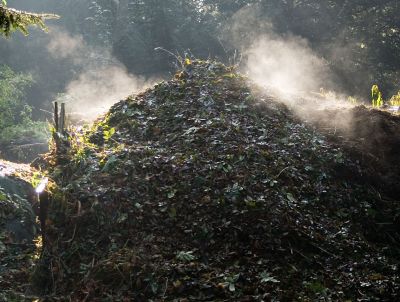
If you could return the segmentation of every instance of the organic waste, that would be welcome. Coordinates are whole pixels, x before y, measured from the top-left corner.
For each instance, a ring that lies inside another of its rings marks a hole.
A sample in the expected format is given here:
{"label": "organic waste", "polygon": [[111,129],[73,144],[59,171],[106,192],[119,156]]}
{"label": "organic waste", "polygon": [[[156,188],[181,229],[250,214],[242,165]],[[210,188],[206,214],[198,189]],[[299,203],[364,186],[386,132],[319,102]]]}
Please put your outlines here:
{"label": "organic waste", "polygon": [[33,284],[40,295],[55,301],[351,301],[395,301],[400,298],[399,271],[399,205],[395,197],[382,191],[370,181],[369,162],[357,158],[358,154],[345,147],[344,139],[333,140],[331,135],[314,127],[312,123],[305,123],[288,108],[251,83],[233,68],[216,62],[187,59],[173,79],[117,103],[90,128],[72,130],[46,155],[48,175],[58,186],[53,190],[47,223],[47,236],[41,262],[32,277]]}

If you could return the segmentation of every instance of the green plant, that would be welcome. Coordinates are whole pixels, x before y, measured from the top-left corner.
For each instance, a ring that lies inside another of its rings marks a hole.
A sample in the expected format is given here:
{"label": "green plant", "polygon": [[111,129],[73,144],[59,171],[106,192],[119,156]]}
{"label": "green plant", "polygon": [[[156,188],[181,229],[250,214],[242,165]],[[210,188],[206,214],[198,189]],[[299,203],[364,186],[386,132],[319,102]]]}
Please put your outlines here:
{"label": "green plant", "polygon": [[305,285],[306,289],[311,292],[315,294],[321,294],[325,292],[326,292],[327,289],[321,282],[317,281],[312,281],[314,282],[306,282]]}
{"label": "green plant", "polygon": [[13,31],[18,30],[27,36],[28,32],[27,27],[34,25],[39,27],[44,30],[48,30],[44,23],[44,19],[56,19],[60,17],[58,15],[50,14],[37,14],[18,10],[7,7],[7,0],[2,0],[0,3],[0,33],[8,37]]}
{"label": "green plant", "polygon": [[372,105],[373,107],[378,108],[382,106],[383,104],[382,94],[380,90],[379,89],[378,85],[374,84],[371,89]]}
{"label": "green plant", "polygon": [[236,274],[234,275],[230,275],[225,277],[225,282],[223,283],[224,287],[228,287],[229,291],[233,292],[236,291],[236,284],[238,281],[240,277],[240,274]]}
{"label": "green plant", "polygon": [[43,143],[47,142],[50,136],[47,123],[38,121],[36,122],[29,121],[20,124],[14,125],[9,126],[1,130],[0,131],[0,144],[5,144],[3,145],[9,144],[16,141],[28,139],[35,142],[43,142]]}
{"label": "green plant", "polygon": [[105,142],[109,141],[111,138],[115,133],[115,129],[114,127],[110,128],[106,127],[108,128],[103,131],[103,137]]}
{"label": "green plant", "polygon": [[17,73],[7,66],[3,65],[0,65],[0,131],[7,127],[13,126],[17,124],[22,124],[31,121],[31,108],[25,102],[25,92],[27,88],[31,86],[34,82],[33,78],[31,74]]}
{"label": "green plant", "polygon": [[193,255],[193,251],[187,251],[189,252],[181,251],[179,252],[178,252],[176,256],[177,260],[184,262],[190,262],[196,259],[197,258]]}
{"label": "green plant", "polygon": [[261,283],[279,283],[280,281],[278,280],[269,273],[267,271],[263,271],[259,276],[261,280]]}
{"label": "green plant", "polygon": [[393,95],[389,101],[389,104],[392,106],[400,106],[400,91],[398,91],[396,95]]}

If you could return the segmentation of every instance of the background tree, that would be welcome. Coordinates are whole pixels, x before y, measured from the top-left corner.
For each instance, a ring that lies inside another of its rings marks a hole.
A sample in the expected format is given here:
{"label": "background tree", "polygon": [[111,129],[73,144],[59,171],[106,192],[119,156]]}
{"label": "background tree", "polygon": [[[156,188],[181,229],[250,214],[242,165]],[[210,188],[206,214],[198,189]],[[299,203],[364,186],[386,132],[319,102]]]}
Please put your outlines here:
{"label": "background tree", "polygon": [[[311,0],[123,0],[116,1],[100,0],[66,0],[62,1],[50,0],[13,0],[12,6],[20,10],[37,11],[50,11],[63,16],[57,23],[58,29],[68,32],[72,35],[81,36],[90,47],[104,50],[110,53],[121,62],[131,73],[146,77],[166,75],[173,70],[173,57],[163,52],[154,50],[159,46],[175,53],[191,52],[195,56],[201,58],[213,57],[226,62],[239,48],[226,33],[232,30],[236,17],[247,9],[257,6],[256,13],[247,20],[250,26],[243,33],[245,39],[249,40],[257,34],[270,29],[265,26],[271,24],[274,32],[279,35],[291,34],[306,39],[314,51],[326,61],[336,78],[339,86],[349,94],[361,95],[368,99],[371,86],[376,83],[380,86],[386,97],[397,92],[399,80],[400,59],[397,55],[400,45],[399,2],[395,0],[329,0],[325,1]],[[52,37],[33,29],[30,37],[22,39],[17,35],[0,44],[1,60],[15,71],[30,72],[37,82],[27,91],[29,103],[35,108],[47,106],[57,93],[63,92],[64,87],[81,71],[69,59],[56,59],[48,54],[46,47]],[[41,113],[34,109],[33,115]]]}

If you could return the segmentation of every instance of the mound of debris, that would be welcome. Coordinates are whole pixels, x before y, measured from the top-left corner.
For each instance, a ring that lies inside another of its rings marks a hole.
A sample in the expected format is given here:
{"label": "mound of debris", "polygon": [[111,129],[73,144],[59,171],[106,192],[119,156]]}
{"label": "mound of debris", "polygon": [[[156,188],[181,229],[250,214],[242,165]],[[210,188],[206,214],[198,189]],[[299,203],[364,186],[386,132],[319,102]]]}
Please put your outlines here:
{"label": "mound of debris", "polygon": [[33,269],[36,248],[34,240],[40,228],[36,222],[36,216],[32,207],[32,202],[30,199],[33,189],[29,181],[33,176],[33,171],[28,165],[18,164],[0,160],[0,290],[0,301],[24,301],[25,294],[29,289],[29,279]]}
{"label": "mound of debris", "polygon": [[360,106],[343,108],[338,109],[334,108],[319,110],[309,110],[310,106],[300,114],[329,137],[329,139],[340,145],[349,153],[359,160],[363,166],[368,167],[365,176],[368,182],[372,184],[388,197],[396,199],[400,196],[400,164],[398,156],[400,152],[400,115],[391,112],[384,109],[369,108],[363,105]]}
{"label": "mound of debris", "polygon": [[397,233],[391,233],[392,242],[380,233],[379,223],[389,223],[398,229],[399,221],[379,221],[386,203],[375,190],[360,177],[364,168],[341,148],[330,143],[327,138],[302,123],[284,106],[265,96],[232,68],[215,62],[187,60],[183,69],[170,82],[163,82],[140,94],[119,102],[88,131],[70,134],[68,151],[49,169],[59,188],[54,194],[47,227],[46,261],[51,273],[42,282],[44,290],[53,297],[78,301],[314,301],[394,301],[400,298],[398,270],[399,250]]}

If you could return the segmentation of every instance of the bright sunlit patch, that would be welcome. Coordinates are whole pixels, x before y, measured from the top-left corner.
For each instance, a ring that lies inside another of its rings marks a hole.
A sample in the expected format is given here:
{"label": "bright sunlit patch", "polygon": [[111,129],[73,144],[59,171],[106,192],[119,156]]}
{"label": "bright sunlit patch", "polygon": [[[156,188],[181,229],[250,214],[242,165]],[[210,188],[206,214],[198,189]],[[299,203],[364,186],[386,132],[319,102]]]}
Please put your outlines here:
{"label": "bright sunlit patch", "polygon": [[43,178],[40,182],[38,186],[36,187],[35,192],[38,194],[42,193],[45,189],[48,182],[48,178]]}

